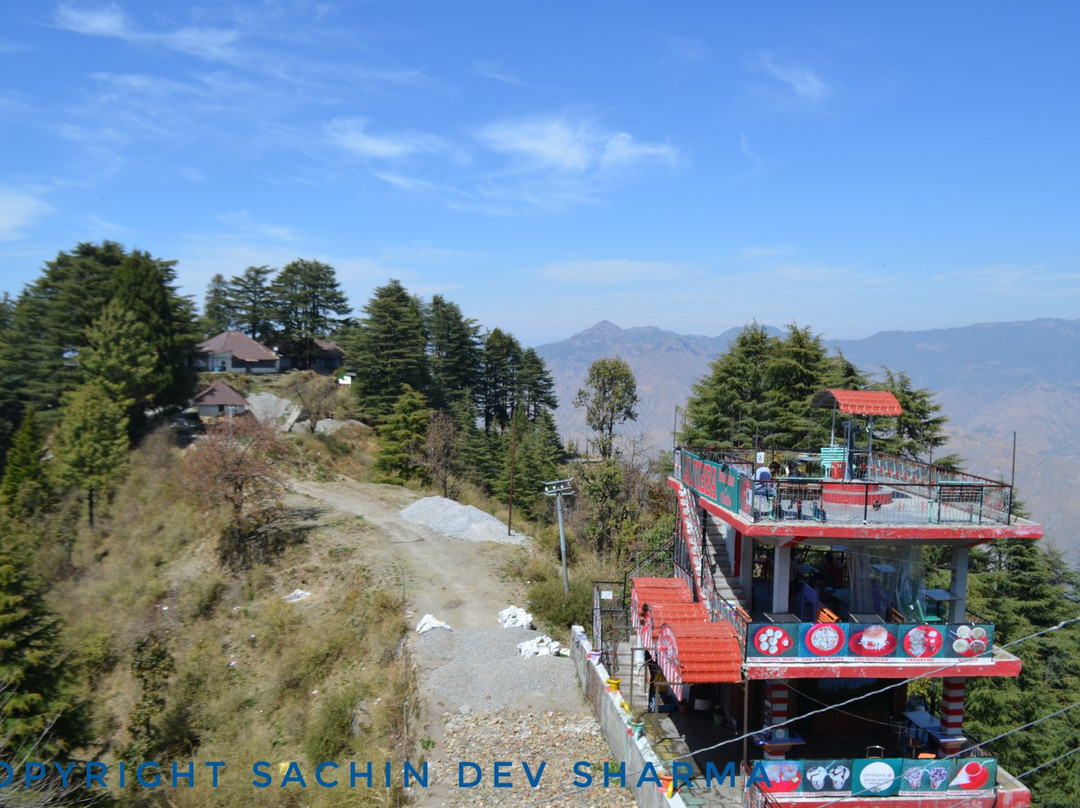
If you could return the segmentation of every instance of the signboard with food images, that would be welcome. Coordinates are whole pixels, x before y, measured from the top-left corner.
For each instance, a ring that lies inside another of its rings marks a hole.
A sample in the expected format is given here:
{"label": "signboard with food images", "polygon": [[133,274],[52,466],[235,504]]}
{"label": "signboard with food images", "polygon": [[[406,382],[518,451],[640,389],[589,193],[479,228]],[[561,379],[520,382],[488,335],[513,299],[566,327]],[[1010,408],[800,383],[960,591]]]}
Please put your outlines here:
{"label": "signboard with food images", "polygon": [[961,625],[873,623],[754,623],[749,626],[747,658],[761,660],[783,658],[787,661],[794,659],[809,661],[829,659],[840,660],[887,658],[934,660],[945,658],[969,658],[989,655],[993,646],[994,626],[985,624]]}
{"label": "signboard with food images", "polygon": [[802,793],[826,796],[839,796],[851,794],[852,788],[852,776],[853,762],[850,758],[839,760],[809,760],[803,761],[803,770]]}
{"label": "signboard with food images", "polygon": [[992,791],[996,785],[997,762],[994,758],[965,758],[950,761],[951,769],[947,786],[947,794],[952,795],[969,795],[975,792]]}
{"label": "signboard with food images", "polygon": [[858,795],[891,796],[898,796],[902,781],[901,772],[904,760],[900,759],[884,758],[886,759],[865,759],[853,761],[854,765],[853,784],[852,791]]}
{"label": "signboard with food images", "polygon": [[899,792],[901,796],[910,796],[931,793],[945,793],[945,784],[949,781],[951,761],[943,760],[905,760]]}
{"label": "signboard with food images", "polygon": [[763,768],[765,775],[768,779],[768,784],[760,783],[759,788],[770,793],[791,793],[799,790],[803,782],[803,769],[804,761],[792,761],[781,760],[764,762]]}
{"label": "signboard with food images", "polygon": [[993,640],[994,626],[990,625],[970,624],[972,625],[949,625],[948,630],[946,656],[974,657],[986,654],[993,648]]}

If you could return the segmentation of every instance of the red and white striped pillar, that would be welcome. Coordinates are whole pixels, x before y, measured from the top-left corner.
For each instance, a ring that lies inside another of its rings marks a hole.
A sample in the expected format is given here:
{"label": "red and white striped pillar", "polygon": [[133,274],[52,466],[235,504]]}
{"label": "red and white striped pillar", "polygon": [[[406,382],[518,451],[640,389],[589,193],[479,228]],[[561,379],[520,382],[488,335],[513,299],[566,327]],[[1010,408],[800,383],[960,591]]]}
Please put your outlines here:
{"label": "red and white striped pillar", "polygon": [[963,725],[963,714],[966,679],[961,677],[947,677],[942,679],[943,685],[943,693],[941,705],[941,718],[942,728],[945,735],[962,735]]}
{"label": "red and white striped pillar", "polygon": [[[766,680],[765,685],[764,714],[764,724],[767,729],[788,720],[789,689],[785,680]],[[765,746],[764,759],[785,759],[787,750],[780,752],[770,752],[770,746]]]}

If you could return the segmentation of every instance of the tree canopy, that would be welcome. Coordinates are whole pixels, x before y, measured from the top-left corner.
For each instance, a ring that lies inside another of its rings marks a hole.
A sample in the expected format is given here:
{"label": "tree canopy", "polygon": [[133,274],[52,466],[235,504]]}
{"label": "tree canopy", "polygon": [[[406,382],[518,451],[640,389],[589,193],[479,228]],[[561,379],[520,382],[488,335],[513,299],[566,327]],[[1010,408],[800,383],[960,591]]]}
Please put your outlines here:
{"label": "tree canopy", "polygon": [[615,427],[629,420],[635,420],[637,416],[636,407],[638,400],[636,380],[627,363],[619,358],[601,358],[591,364],[584,386],[577,393],[574,400],[574,407],[584,408],[586,424],[596,433],[595,441],[601,457],[606,460],[611,458],[614,450]]}

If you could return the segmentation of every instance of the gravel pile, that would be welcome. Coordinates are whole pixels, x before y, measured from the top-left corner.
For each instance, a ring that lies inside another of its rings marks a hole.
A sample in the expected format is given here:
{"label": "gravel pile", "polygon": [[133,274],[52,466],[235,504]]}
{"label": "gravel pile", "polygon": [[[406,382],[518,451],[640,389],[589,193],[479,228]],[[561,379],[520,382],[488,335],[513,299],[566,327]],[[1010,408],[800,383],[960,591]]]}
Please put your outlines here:
{"label": "gravel pile", "polygon": [[448,536],[471,541],[488,541],[513,544],[522,544],[527,537],[515,531],[508,536],[506,525],[494,517],[472,506],[462,505],[452,500],[437,496],[419,499],[400,511],[402,517],[412,523],[424,525]]}
{"label": "gravel pile", "polygon": [[291,427],[301,412],[300,406],[288,399],[270,393],[260,392],[247,397],[251,412],[260,423],[275,425],[286,431]]}
{"label": "gravel pile", "polygon": [[[444,805],[525,806],[563,794],[568,794],[545,805],[608,808],[629,808],[637,805],[631,793],[613,782],[610,788],[602,788],[602,762],[612,756],[591,716],[572,711],[548,710],[537,712],[447,715],[440,759],[432,762],[432,771],[457,783],[459,761],[471,761],[482,767],[483,779],[475,788],[452,788],[452,798]],[[496,760],[512,762],[509,788],[494,788],[492,763]],[[595,786],[586,790],[576,789],[574,764],[589,760]],[[522,764],[527,763],[534,779],[541,762],[547,763],[536,788],[531,787]],[[463,773],[467,783],[476,779],[475,770],[466,767]]]}

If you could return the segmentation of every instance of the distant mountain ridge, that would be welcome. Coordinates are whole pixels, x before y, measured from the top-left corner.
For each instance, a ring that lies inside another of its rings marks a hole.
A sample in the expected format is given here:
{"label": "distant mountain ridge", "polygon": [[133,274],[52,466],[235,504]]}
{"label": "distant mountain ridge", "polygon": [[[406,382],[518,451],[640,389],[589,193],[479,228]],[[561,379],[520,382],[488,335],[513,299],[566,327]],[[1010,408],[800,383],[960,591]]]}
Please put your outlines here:
{"label": "distant mountain ridge", "polygon": [[[950,443],[944,451],[956,451],[967,459],[970,473],[1009,480],[1012,473],[1012,434],[1017,433],[1016,481],[1018,493],[1034,519],[1045,525],[1047,538],[1070,553],[1080,546],[1080,461],[1080,320],[1039,319],[1030,321],[984,324],[944,329],[881,332],[860,340],[825,340],[825,344],[870,374],[880,374],[882,366],[906,373],[916,386],[931,388],[949,419]],[[694,384],[707,374],[709,362],[725,351],[743,327],[731,327],[717,336],[684,335],[650,326],[625,329],[604,320],[562,341],[536,347],[552,375],[560,405],[555,415],[562,436],[583,445],[589,434],[582,413],[571,404],[593,360],[616,355],[628,362],[637,380],[640,399],[638,420],[622,431],[624,436],[642,439],[651,450],[670,448],[678,410],[684,406]],[[769,327],[770,333],[781,334],[781,329]]]}

